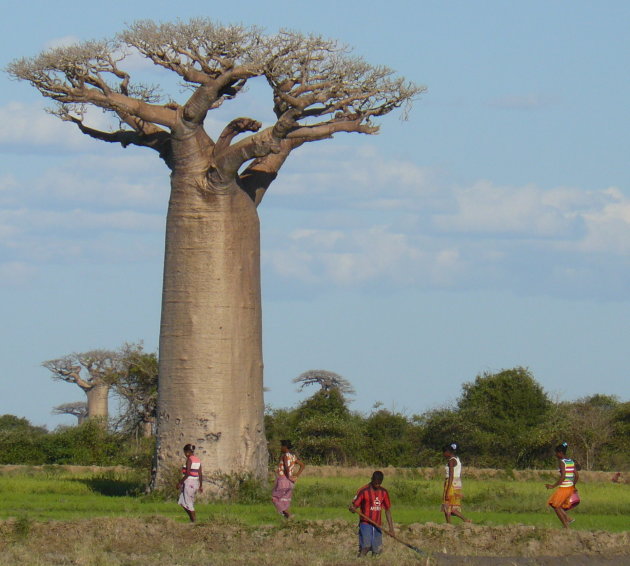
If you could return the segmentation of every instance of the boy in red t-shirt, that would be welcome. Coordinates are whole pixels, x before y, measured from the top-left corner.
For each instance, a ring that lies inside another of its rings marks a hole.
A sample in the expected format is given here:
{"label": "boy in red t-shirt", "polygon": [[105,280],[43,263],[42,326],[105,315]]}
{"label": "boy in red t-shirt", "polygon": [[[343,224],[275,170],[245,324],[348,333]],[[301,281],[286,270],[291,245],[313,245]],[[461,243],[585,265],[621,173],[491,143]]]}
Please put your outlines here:
{"label": "boy in red t-shirt", "polygon": [[389,533],[393,535],[394,529],[390,510],[391,504],[388,492],[382,485],[384,474],[380,471],[374,471],[370,483],[360,488],[349,507],[350,512],[360,512],[359,531],[359,556],[366,556],[371,550],[374,555],[380,554],[382,550],[381,512],[384,508],[389,528]]}

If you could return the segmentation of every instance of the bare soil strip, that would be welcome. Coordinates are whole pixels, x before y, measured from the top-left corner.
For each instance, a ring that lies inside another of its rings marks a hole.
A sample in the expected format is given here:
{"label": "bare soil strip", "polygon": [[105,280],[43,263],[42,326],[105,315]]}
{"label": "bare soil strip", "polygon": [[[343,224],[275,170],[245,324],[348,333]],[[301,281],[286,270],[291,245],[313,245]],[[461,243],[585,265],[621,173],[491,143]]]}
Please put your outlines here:
{"label": "bare soil strip", "polygon": [[[14,520],[0,521],[0,566],[19,563],[24,566],[47,564],[53,566],[73,564],[88,566],[100,564],[132,566],[175,566],[194,563],[200,566],[277,566],[280,556],[282,565],[342,566],[356,564],[356,526],[346,521],[297,521],[252,527],[213,521],[192,525],[158,516],[145,518],[103,518],[72,522],[26,523]],[[536,528],[527,526],[493,527],[464,524],[454,526],[427,523],[410,525],[397,531],[400,537],[426,551],[427,556],[420,556],[392,539],[386,539],[384,554],[377,560],[380,564],[439,566],[469,565],[474,566],[621,566],[630,564],[630,532],[615,533]]]}

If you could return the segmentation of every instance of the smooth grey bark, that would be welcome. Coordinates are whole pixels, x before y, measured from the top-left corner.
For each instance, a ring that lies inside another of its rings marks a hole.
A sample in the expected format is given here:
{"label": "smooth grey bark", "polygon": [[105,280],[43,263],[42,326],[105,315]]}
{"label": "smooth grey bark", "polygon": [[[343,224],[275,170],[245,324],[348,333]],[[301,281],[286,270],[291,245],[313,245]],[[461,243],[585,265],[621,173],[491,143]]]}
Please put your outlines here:
{"label": "smooth grey bark", "polygon": [[102,383],[97,383],[88,389],[84,390],[86,394],[88,410],[87,415],[87,419],[103,419],[107,421],[109,413],[108,406],[108,400],[110,388],[108,384]]}
{"label": "smooth grey bark", "polygon": [[264,405],[262,393],[262,352],[259,241],[259,222],[254,202],[234,183],[218,190],[188,179],[180,180],[174,175],[167,219],[159,366],[157,465],[156,485],[161,485],[169,466],[181,459],[183,444],[194,443],[207,471],[218,473],[253,473],[259,476],[266,470],[266,444],[264,436]]}

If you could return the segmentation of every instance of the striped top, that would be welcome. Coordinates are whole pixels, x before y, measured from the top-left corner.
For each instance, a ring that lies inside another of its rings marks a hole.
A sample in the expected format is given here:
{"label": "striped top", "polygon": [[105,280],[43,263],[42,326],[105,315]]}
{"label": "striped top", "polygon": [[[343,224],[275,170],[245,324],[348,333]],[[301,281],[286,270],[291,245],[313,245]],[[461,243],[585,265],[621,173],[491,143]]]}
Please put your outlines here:
{"label": "striped top", "polygon": [[[293,472],[295,465],[296,460],[297,462],[297,456],[289,451],[284,454],[286,457],[288,470],[289,472],[289,480],[293,476]],[[283,476],[285,475],[283,458],[281,457],[278,465],[277,472],[277,476]]]}
{"label": "striped top", "polygon": [[[194,477],[198,478],[201,467],[201,462],[199,458],[194,455],[190,455],[188,459],[186,463],[182,468],[182,474],[186,475],[187,469],[188,471],[188,477]],[[190,466],[188,469],[187,467],[188,460],[190,461]]]}
{"label": "striped top", "polygon": [[571,459],[565,458],[561,460],[564,462],[565,470],[564,480],[562,482],[558,487],[573,487],[575,480],[575,462]]}

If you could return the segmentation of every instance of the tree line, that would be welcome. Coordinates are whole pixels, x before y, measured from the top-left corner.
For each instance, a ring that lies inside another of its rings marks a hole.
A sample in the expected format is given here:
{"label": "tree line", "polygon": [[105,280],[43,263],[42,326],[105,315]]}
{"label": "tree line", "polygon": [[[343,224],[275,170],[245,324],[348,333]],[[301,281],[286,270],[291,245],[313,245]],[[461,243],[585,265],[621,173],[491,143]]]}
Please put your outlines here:
{"label": "tree line", "polygon": [[433,466],[441,462],[442,447],[454,441],[460,443],[467,465],[508,469],[553,467],[553,447],[565,440],[571,447],[571,453],[585,469],[626,470],[630,467],[630,402],[623,402],[613,396],[598,394],[572,401],[554,402],[527,368],[518,367],[493,373],[485,372],[463,385],[461,394],[454,404],[415,415],[409,415],[387,409],[377,403],[368,415],[349,410],[350,384],[342,377],[330,372],[309,371],[294,380],[302,385],[319,384],[319,389],[295,408],[285,409],[267,408],[266,429],[271,448],[277,446],[280,438],[291,437],[303,460],[316,464],[416,467]]}
{"label": "tree line", "polygon": [[[558,402],[551,399],[527,368],[517,367],[493,373],[486,372],[463,384],[459,398],[451,405],[411,415],[385,408],[377,402],[368,414],[350,410],[350,400],[355,388],[345,378],[331,371],[310,370],[293,379],[300,390],[315,386],[315,391],[296,406],[289,408],[266,407],[265,422],[270,464],[275,462],[280,439],[290,438],[303,459],[311,464],[413,467],[435,466],[441,462],[441,447],[455,440],[460,444],[467,465],[505,469],[546,468],[553,466],[552,447],[565,440],[570,446],[572,454],[586,470],[630,470],[630,402],[599,394],[571,401]],[[44,362],[53,379],[74,382],[89,395],[86,386],[106,386],[120,399],[118,415],[85,414],[78,418],[77,426],[61,426],[51,432],[13,415],[0,416],[0,464],[24,464],[133,465],[148,469],[151,462],[154,438],[155,413],[157,409],[157,354],[145,352],[141,344],[125,344],[116,351],[98,350]],[[55,408],[55,412],[69,412],[82,404],[78,402]]]}

